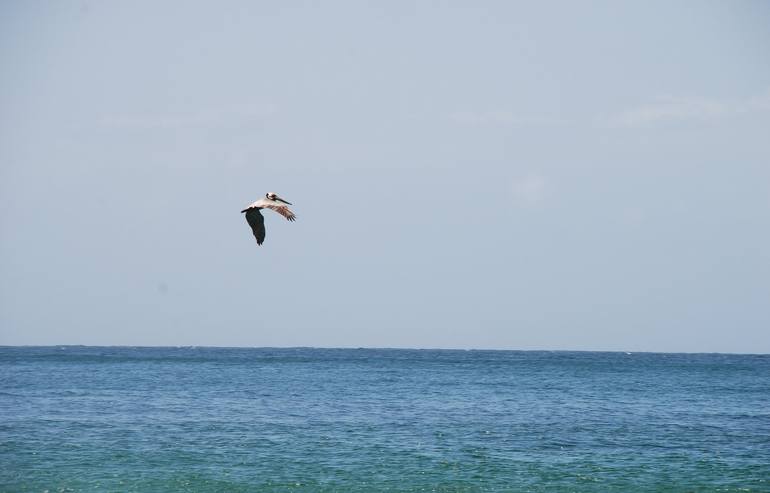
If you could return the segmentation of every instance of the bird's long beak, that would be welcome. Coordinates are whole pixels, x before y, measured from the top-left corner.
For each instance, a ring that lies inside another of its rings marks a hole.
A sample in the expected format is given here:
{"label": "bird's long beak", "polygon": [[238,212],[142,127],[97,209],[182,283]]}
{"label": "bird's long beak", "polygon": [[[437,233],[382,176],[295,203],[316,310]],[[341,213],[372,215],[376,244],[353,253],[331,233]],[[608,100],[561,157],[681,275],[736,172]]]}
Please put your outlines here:
{"label": "bird's long beak", "polygon": [[291,203],[279,197],[276,197],[275,201],[279,201],[289,205],[293,205]]}

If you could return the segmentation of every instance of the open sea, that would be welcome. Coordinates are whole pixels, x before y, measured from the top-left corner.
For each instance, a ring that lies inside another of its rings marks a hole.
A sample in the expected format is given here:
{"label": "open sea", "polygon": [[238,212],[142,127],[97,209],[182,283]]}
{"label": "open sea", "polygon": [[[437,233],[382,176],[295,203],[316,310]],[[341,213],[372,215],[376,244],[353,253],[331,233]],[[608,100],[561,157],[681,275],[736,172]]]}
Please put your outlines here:
{"label": "open sea", "polygon": [[90,347],[0,347],[0,492],[63,492],[92,491],[139,492],[474,492],[478,491],[543,492],[692,492],[770,491],[770,355],[358,349],[281,349]]}

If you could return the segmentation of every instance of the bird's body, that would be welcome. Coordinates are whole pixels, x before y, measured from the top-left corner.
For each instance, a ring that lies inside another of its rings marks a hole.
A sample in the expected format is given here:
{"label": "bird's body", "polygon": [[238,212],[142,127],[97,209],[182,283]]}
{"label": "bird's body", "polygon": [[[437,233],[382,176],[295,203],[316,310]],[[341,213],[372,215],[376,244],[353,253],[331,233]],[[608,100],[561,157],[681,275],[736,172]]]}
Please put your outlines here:
{"label": "bird's body", "polygon": [[266,193],[265,197],[254,202],[241,211],[245,215],[246,219],[252,230],[258,245],[262,244],[265,238],[264,218],[259,210],[266,208],[274,210],[290,221],[294,221],[296,218],[295,214],[287,207],[290,203],[281,198],[276,193]]}

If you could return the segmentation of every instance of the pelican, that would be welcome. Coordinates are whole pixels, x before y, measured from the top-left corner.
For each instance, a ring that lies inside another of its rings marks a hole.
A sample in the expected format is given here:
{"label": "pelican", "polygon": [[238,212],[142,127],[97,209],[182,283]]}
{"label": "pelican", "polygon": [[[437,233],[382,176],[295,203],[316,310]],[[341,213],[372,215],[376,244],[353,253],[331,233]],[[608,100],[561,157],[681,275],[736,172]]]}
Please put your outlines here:
{"label": "pelican", "polygon": [[272,209],[280,214],[290,221],[295,221],[296,217],[294,213],[284,204],[293,205],[281,198],[275,193],[269,192],[262,198],[254,202],[240,212],[245,214],[246,219],[252,230],[258,245],[262,244],[265,238],[264,218],[259,210],[265,208]]}

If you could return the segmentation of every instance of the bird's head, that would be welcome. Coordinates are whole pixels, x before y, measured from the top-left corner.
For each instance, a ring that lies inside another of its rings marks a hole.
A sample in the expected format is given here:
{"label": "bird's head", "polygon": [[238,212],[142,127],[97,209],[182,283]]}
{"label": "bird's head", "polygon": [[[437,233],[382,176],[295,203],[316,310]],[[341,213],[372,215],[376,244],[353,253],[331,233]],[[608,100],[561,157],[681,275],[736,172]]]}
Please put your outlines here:
{"label": "bird's head", "polygon": [[270,200],[282,202],[289,205],[293,205],[291,203],[279,197],[276,193],[272,192],[268,192],[265,197]]}

